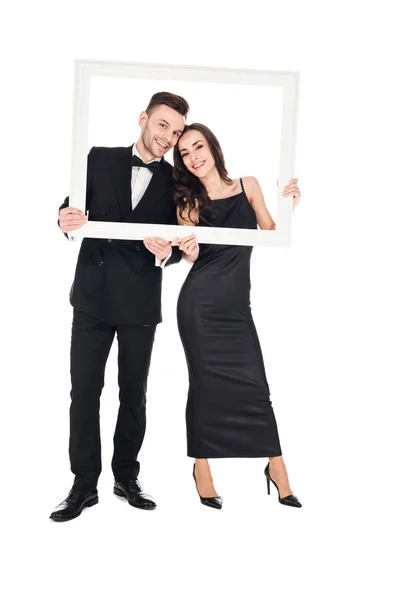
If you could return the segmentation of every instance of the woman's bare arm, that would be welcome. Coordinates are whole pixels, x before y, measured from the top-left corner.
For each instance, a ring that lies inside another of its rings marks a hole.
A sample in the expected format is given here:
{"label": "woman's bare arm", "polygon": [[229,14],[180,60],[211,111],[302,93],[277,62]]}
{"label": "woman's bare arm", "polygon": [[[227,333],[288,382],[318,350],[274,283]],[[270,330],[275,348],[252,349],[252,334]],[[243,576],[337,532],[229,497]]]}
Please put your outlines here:
{"label": "woman's bare arm", "polygon": [[257,179],[252,176],[248,176],[242,178],[244,188],[248,199],[256,215],[257,222],[261,230],[274,230],[276,226],[266,206],[262,191]]}

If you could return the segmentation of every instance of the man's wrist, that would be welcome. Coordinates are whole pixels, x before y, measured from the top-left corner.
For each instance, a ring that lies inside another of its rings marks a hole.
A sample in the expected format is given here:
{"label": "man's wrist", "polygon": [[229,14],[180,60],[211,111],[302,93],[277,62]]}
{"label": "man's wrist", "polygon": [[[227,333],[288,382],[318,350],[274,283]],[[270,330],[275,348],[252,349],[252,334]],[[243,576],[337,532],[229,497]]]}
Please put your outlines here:
{"label": "man's wrist", "polygon": [[155,257],[156,261],[156,266],[163,268],[165,267],[167,261],[168,261],[172,254],[172,248],[165,258],[161,259],[160,259],[157,257]]}

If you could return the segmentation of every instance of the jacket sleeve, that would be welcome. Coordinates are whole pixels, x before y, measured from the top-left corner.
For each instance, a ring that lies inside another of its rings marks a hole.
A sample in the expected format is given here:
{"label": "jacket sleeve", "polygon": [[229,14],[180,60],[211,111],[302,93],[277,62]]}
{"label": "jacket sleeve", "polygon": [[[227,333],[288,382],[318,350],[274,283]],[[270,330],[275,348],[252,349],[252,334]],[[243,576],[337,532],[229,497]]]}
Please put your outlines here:
{"label": "jacket sleeve", "polygon": [[178,247],[174,246],[172,249],[172,254],[168,261],[166,262],[165,267],[178,263],[181,260],[182,256],[182,252]]}
{"label": "jacket sleeve", "polygon": [[[90,151],[88,155],[87,164],[87,171],[86,194],[86,199],[85,214],[90,209],[92,194],[93,167],[94,161],[94,154],[95,148],[93,147]],[[63,209],[69,206],[69,196],[67,196],[64,201],[59,208],[58,213]],[[68,234],[64,232],[64,236],[68,239]],[[59,218],[57,221],[58,226],[60,226]]]}

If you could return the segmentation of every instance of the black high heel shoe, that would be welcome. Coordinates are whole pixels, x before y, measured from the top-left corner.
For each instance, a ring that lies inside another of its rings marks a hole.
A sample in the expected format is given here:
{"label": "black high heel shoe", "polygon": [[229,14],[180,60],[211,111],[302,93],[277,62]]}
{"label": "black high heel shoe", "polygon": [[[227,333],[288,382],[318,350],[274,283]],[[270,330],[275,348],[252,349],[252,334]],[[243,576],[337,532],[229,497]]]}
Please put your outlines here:
{"label": "black high heel shoe", "polygon": [[298,507],[302,507],[302,505],[296,496],[291,494],[285,497],[281,498],[279,494],[279,489],[275,482],[272,479],[270,475],[269,466],[270,463],[268,463],[265,469],[264,473],[266,477],[267,483],[268,495],[270,495],[270,481],[274,484],[278,492],[278,499],[280,503],[287,506]]}
{"label": "black high heel shoe", "polygon": [[195,464],[193,467],[193,476],[195,483],[197,492],[199,495],[201,503],[205,505],[206,506],[217,509],[221,509],[223,501],[221,497],[219,496],[206,498],[201,496],[197,488],[197,483],[195,473]]}

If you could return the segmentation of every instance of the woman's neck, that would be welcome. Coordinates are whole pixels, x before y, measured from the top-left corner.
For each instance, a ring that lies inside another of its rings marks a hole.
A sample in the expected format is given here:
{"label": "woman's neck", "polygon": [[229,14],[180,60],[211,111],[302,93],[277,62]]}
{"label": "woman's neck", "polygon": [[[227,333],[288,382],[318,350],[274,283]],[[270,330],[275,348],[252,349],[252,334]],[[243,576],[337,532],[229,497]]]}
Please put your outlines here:
{"label": "woman's neck", "polygon": [[229,186],[230,185],[222,180],[216,168],[213,168],[205,177],[201,178],[201,181],[204,186],[209,197],[219,197],[224,195]]}

